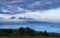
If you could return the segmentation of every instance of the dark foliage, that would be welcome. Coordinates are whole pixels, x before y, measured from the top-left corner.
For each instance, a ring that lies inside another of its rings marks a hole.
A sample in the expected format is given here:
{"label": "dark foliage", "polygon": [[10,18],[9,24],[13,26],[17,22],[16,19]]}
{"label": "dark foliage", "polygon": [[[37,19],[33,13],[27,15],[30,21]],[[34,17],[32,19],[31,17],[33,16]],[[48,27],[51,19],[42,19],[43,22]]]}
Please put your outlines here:
{"label": "dark foliage", "polygon": [[19,36],[17,35],[22,36],[26,36],[24,35],[31,36],[50,36],[54,35],[55,36],[59,35],[60,37],[60,34],[56,34],[48,33],[47,31],[41,32],[43,31],[39,31],[39,32],[27,27],[26,28],[20,27],[20,28],[15,30],[9,29],[0,29],[0,36],[11,36],[15,35]]}
{"label": "dark foliage", "polygon": [[45,30],[43,34],[45,36],[49,36],[47,32]]}
{"label": "dark foliage", "polygon": [[25,33],[25,28],[21,27],[20,29],[19,27],[19,33],[20,35],[24,35]]}
{"label": "dark foliage", "polygon": [[29,29],[31,28],[26,27],[25,30],[26,30],[26,34],[31,36],[35,35],[35,30]]}

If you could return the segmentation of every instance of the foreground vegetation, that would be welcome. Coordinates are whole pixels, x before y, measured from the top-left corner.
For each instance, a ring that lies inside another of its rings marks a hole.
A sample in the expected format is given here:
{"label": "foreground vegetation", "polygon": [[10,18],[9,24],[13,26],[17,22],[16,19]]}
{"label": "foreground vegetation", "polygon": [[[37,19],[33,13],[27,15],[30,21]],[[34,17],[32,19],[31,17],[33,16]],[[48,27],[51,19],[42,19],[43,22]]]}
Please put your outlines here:
{"label": "foreground vegetation", "polygon": [[54,33],[49,33],[45,31],[44,32],[40,31],[39,32],[27,27],[25,28],[21,27],[21,28],[13,30],[11,29],[0,29],[0,38],[60,38],[60,34]]}

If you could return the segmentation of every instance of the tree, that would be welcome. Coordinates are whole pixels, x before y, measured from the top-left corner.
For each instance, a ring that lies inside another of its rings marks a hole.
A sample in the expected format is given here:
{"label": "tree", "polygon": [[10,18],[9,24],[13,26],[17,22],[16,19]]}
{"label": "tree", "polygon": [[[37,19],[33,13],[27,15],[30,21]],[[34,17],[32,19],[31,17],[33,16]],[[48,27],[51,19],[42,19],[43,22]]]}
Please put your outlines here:
{"label": "tree", "polygon": [[24,35],[25,33],[25,28],[21,27],[20,26],[19,31],[20,35]]}
{"label": "tree", "polygon": [[48,36],[48,34],[45,30],[43,34],[44,36]]}
{"label": "tree", "polygon": [[25,28],[26,32],[27,35],[31,35],[31,36],[35,35],[35,30],[30,29],[30,28],[27,27]]}

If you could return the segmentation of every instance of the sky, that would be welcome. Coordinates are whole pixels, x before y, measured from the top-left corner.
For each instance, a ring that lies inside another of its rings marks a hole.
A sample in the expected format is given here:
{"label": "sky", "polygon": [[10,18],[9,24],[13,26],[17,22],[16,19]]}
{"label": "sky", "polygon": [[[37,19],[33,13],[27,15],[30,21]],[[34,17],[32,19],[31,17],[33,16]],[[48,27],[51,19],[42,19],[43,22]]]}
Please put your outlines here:
{"label": "sky", "polygon": [[28,23],[28,21],[32,21],[45,22],[58,23],[60,23],[60,0],[0,0],[0,24],[5,24],[12,23],[10,24],[19,23]]}
{"label": "sky", "polygon": [[1,21],[0,22],[4,22],[2,21],[7,22],[14,22],[25,21],[23,22],[28,21],[37,21],[41,22],[39,21],[48,22],[59,23],[60,21],[60,0],[55,1],[57,0],[0,0],[0,19]]}

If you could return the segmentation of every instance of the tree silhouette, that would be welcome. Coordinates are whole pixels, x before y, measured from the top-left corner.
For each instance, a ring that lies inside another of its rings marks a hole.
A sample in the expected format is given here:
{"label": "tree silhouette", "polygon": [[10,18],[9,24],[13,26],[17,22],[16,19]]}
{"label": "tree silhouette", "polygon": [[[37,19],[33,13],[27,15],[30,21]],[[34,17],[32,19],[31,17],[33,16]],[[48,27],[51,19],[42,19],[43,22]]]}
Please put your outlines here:
{"label": "tree silhouette", "polygon": [[31,35],[31,36],[35,35],[35,30],[30,29],[30,28],[27,27],[25,28],[26,32],[27,35]]}
{"label": "tree silhouette", "polygon": [[7,29],[0,29],[0,36],[14,36],[12,35],[17,36],[15,35],[24,36],[24,35],[31,36],[42,36],[40,35],[45,36],[49,36],[51,35],[54,36],[52,35],[56,36],[60,36],[60,35],[55,34],[53,33],[49,33],[45,31],[44,32],[40,31],[36,31],[28,27],[25,28],[21,27],[17,30]]}
{"label": "tree silhouette", "polygon": [[20,35],[24,35],[25,33],[25,28],[21,27],[20,26],[19,31]]}
{"label": "tree silhouette", "polygon": [[45,36],[48,36],[48,34],[45,30],[43,35]]}

